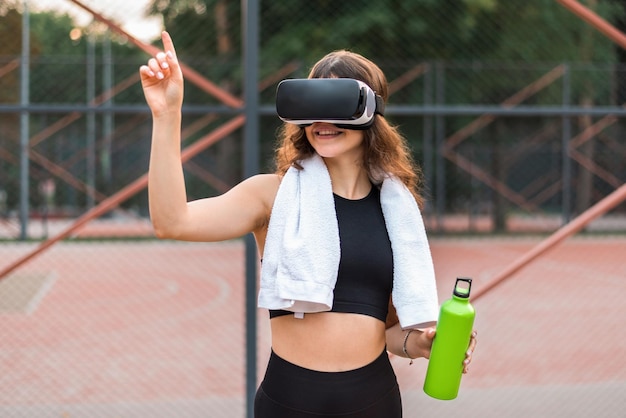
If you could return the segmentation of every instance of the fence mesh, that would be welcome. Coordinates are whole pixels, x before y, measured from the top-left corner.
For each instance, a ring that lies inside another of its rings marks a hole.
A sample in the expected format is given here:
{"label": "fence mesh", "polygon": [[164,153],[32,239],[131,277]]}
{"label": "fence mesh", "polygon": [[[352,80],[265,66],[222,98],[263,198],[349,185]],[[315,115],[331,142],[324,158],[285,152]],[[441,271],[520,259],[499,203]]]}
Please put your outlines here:
{"label": "fence mesh", "polygon": [[[201,143],[236,116],[232,106],[243,94],[242,2],[219,0],[156,0],[99,2],[94,0],[8,0],[0,3],[0,38],[11,41],[0,43],[0,368],[0,415],[10,417],[97,416],[244,416],[245,410],[243,243],[193,244],[154,241],[148,216],[145,184],[152,122],[139,85],[138,67],[148,59],[147,45],[160,46],[159,33],[165,27],[173,37],[180,60],[200,76],[186,78],[182,147]],[[276,84],[284,78],[306,77],[311,65],[330,50],[349,49],[369,57],[383,69],[391,86],[387,118],[401,128],[424,172],[427,198],[425,214],[443,299],[454,275],[473,275],[482,285],[525,251],[623,186],[626,179],[625,111],[626,95],[626,51],[555,0],[508,2],[493,0],[363,0],[359,2],[259,1],[259,95],[262,109],[272,109]],[[605,395],[624,389],[626,361],[608,367],[610,356],[625,358],[617,324],[602,319],[625,310],[618,298],[626,272],[620,256],[626,249],[626,205],[623,200],[587,224],[579,234],[477,301],[482,338],[473,367],[464,384],[472,395],[458,400],[477,416],[502,416],[489,411],[507,411],[503,415],[576,416],[582,410],[580,393],[563,387],[584,390],[587,403],[611,417],[622,397]],[[189,199],[220,194],[243,178],[244,131],[233,128],[184,164]],[[397,362],[406,406],[446,413],[422,395],[416,385],[422,374]],[[263,172],[271,171],[278,120],[271,110],[261,112],[259,164]],[[626,6],[619,0],[588,0],[581,3],[619,30],[626,31]],[[562,361],[552,367],[564,342],[584,346],[567,356],[595,363],[589,372],[570,372]],[[259,312],[259,374],[263,371],[268,342],[266,312]],[[573,337],[591,327],[604,351],[594,351]],[[76,220],[107,203],[112,195],[117,202],[77,229]],[[556,396],[532,407],[525,402],[541,390],[555,390]],[[585,293],[568,287],[585,283],[585,278],[594,283]],[[68,231],[67,235],[40,253],[38,247]],[[569,401],[572,409],[553,410],[555,400]],[[500,299],[518,292],[529,293],[504,304]],[[548,306],[566,292],[571,302]],[[223,97],[208,89],[203,80],[212,82]],[[580,314],[579,323],[571,320],[572,312]],[[36,253],[14,269],[15,262]],[[516,322],[531,309],[528,320]],[[545,331],[533,336],[533,326]]]}

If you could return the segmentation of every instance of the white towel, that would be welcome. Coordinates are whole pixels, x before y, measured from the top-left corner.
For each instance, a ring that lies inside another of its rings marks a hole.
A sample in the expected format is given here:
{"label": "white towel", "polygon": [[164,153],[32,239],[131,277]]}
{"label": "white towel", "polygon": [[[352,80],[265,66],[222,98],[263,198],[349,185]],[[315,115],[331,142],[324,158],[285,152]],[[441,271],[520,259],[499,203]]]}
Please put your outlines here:
{"label": "white towel", "polygon": [[[334,286],[336,282],[340,258],[339,233],[330,176],[322,158],[316,154],[300,163],[302,171],[292,166],[282,179],[272,210],[264,249],[258,305],[262,308],[287,310],[298,314],[328,311],[332,309]],[[394,265],[392,299],[403,329],[424,327],[435,323],[438,315],[438,302],[433,263],[421,213],[412,195],[402,182],[393,177],[387,176],[381,186],[381,205],[392,247]]]}

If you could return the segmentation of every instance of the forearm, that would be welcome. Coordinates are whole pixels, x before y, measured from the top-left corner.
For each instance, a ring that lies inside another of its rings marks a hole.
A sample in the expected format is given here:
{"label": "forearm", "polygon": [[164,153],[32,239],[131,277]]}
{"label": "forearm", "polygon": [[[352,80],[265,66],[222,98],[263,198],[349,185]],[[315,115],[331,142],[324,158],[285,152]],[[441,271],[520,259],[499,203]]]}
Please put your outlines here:
{"label": "forearm", "polygon": [[391,327],[386,330],[386,336],[387,350],[393,354],[403,357],[406,357],[406,355],[403,351],[404,341],[407,331],[402,330],[399,323],[397,323]]}
{"label": "forearm", "polygon": [[402,330],[401,325],[398,323],[386,330],[386,336],[387,350],[393,354],[403,357],[413,359],[422,357],[427,358],[430,356],[430,351],[432,344],[432,340],[434,336],[434,328],[406,330]]}
{"label": "forearm", "polygon": [[165,238],[175,238],[174,227],[185,215],[187,208],[187,198],[181,159],[181,115],[180,111],[174,111],[170,113],[153,116],[153,132],[149,167],[148,188],[150,215],[157,236]]}

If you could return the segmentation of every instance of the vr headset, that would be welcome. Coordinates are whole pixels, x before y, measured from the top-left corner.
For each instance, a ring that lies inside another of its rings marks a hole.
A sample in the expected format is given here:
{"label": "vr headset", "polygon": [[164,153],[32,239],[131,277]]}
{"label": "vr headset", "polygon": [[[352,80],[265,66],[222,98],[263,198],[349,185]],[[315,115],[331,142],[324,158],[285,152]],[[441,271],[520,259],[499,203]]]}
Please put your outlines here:
{"label": "vr headset", "polygon": [[367,129],[372,125],[376,114],[384,115],[384,102],[381,96],[377,95],[368,85],[361,81],[347,78],[315,78],[313,79],[290,79],[281,81],[277,87],[276,100],[276,108],[279,118],[285,122],[304,127],[317,122],[324,122],[333,124],[342,129]]}

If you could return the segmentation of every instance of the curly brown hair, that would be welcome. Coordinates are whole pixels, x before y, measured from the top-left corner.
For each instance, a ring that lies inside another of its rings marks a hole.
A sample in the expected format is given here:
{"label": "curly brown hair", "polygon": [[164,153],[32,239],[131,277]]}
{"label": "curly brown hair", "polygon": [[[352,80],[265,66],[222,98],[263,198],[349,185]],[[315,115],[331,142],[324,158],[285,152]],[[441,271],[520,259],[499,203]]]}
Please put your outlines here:
{"label": "curly brown hair", "polygon": [[[390,125],[384,117],[377,114],[371,127],[364,131],[364,159],[363,164],[372,180],[377,184],[381,182],[380,173],[387,173],[395,176],[402,181],[411,192],[420,206],[424,203],[421,195],[422,175],[420,168],[414,163],[406,140],[394,126]],[[308,78],[352,78],[362,81],[368,85],[387,102],[388,96],[388,85],[385,75],[378,66],[360,54],[345,50],[338,50],[328,54],[316,63],[311,70]],[[293,124],[284,123],[279,133],[279,143],[275,153],[276,173],[283,176],[291,166],[299,167],[298,162],[312,155],[315,151],[307,139],[303,128]]]}

